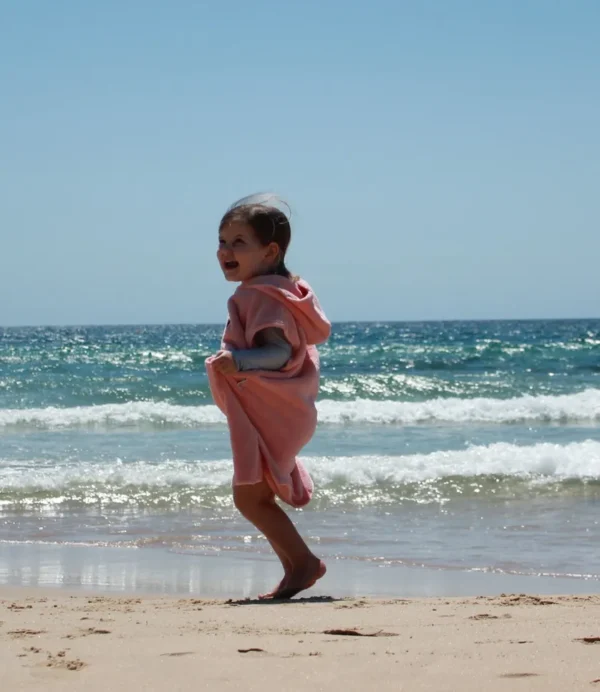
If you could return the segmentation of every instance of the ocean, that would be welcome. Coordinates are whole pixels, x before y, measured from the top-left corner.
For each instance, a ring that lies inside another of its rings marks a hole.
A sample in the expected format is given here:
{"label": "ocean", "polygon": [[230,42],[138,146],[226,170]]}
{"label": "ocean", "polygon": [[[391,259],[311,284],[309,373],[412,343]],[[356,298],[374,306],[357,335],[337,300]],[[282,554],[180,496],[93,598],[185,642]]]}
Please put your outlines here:
{"label": "ocean", "polygon": [[[514,584],[599,591],[600,582],[600,320],[335,324],[330,341],[320,349],[322,364],[319,429],[302,456],[317,485],[313,503],[292,515],[316,552],[334,567],[326,589],[346,593],[449,593]],[[210,395],[203,360],[218,348],[222,327],[197,325],[149,326],[34,327],[0,329],[0,584],[48,585],[134,591],[143,590],[247,595],[277,574],[277,564],[265,540],[234,510],[231,497],[231,463],[227,428]]]}

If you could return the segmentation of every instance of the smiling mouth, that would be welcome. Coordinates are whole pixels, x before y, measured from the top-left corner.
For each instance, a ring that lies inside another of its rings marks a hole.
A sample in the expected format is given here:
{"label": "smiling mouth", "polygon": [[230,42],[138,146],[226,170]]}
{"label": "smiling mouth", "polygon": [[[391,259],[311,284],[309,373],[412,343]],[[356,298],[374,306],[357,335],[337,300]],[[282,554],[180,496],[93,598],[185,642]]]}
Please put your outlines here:
{"label": "smiling mouth", "polygon": [[224,268],[229,271],[237,269],[239,267],[239,263],[236,261],[230,261],[224,263]]}

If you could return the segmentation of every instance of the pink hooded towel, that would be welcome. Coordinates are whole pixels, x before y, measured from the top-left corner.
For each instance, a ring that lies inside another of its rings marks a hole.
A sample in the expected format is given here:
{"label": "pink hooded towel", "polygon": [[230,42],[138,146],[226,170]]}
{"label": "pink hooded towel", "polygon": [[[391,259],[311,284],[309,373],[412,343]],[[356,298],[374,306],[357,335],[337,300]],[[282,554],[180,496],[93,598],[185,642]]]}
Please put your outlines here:
{"label": "pink hooded towel", "polygon": [[222,340],[222,350],[248,349],[255,346],[254,339],[261,330],[271,327],[282,329],[292,348],[292,357],[280,371],[259,370],[224,375],[213,369],[214,356],[207,359],[206,364],[211,390],[216,403],[226,416],[229,425],[234,467],[233,485],[251,485],[265,480],[282,500],[295,507],[302,507],[310,501],[313,490],[312,480],[297,455],[313,436],[317,425],[316,401],[319,384],[319,358],[316,345],[329,339],[331,326],[310,286],[302,280],[293,281],[280,276],[269,275],[253,279],[241,284],[228,302],[229,317]]}

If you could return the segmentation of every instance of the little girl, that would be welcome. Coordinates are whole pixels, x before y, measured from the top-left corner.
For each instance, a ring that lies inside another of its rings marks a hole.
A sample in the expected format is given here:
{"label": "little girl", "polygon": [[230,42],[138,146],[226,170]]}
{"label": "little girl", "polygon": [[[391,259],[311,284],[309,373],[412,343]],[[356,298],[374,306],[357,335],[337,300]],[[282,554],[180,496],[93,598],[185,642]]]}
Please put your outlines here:
{"label": "little girl", "polygon": [[326,572],[325,564],[312,553],[287,515],[276,502],[276,496],[293,507],[302,507],[310,501],[313,490],[312,479],[296,456],[312,437],[316,429],[317,417],[315,404],[319,383],[319,359],[316,346],[329,338],[331,326],[309,284],[289,273],[284,259],[291,239],[290,223],[285,213],[268,202],[274,198],[245,198],[230,208],[221,220],[217,257],[226,280],[240,284],[228,303],[229,316],[219,352],[206,361],[211,390],[216,403],[227,417],[233,454],[233,496],[236,507],[267,539],[283,565],[284,577],[276,589],[260,598],[288,599],[315,584]]}

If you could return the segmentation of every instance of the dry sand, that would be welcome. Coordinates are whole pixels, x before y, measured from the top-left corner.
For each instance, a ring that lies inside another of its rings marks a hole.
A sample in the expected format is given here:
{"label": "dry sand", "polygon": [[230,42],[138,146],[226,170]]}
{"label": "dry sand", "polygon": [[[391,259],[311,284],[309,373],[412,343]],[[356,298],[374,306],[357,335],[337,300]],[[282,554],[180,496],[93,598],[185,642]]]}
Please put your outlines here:
{"label": "dry sand", "polygon": [[524,595],[474,598],[390,600],[309,598],[281,604],[165,597],[119,597],[91,595],[70,595],[60,591],[0,588],[0,690],[128,691],[231,690],[293,691],[392,690],[398,691],[541,690],[547,691],[600,690],[600,596],[537,597]]}

